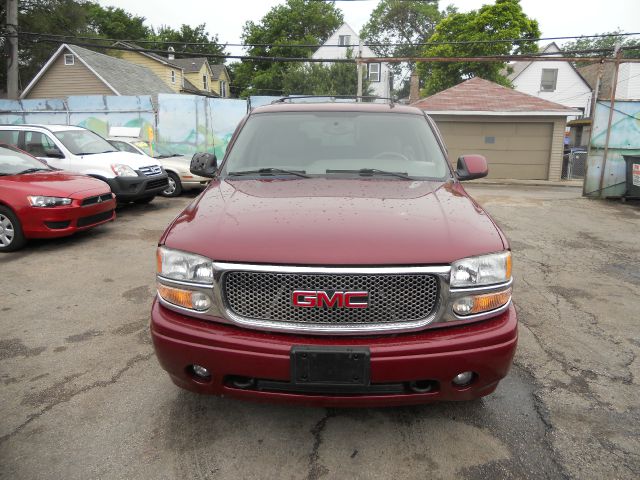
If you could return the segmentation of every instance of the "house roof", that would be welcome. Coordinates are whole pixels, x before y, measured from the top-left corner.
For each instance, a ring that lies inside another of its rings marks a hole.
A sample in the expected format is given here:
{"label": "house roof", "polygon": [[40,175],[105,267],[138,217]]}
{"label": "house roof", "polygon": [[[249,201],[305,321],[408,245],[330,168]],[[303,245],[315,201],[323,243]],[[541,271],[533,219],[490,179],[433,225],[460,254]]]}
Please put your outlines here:
{"label": "house roof", "polygon": [[[221,64],[210,64],[210,66],[212,73],[212,79],[217,81],[220,77],[223,71],[226,71],[226,66]],[[227,75],[228,77],[228,72]]]}
{"label": "house roof", "polygon": [[[148,57],[168,66],[176,68],[183,68],[175,62],[174,61],[162,56],[155,53],[138,51],[137,53]],[[129,48],[138,49],[144,48],[134,43],[128,42],[118,41],[113,44],[115,45],[121,45]]]}
{"label": "house roof", "polygon": [[576,114],[580,111],[571,108],[514,90],[480,78],[476,77],[433,95],[419,100],[411,105],[430,113],[460,115],[553,115],[566,116]]}
{"label": "house roof", "polygon": [[173,91],[158,77],[150,70],[123,60],[70,44],[62,44],[45,65],[24,90],[21,96],[22,99],[36,84],[60,55],[66,51],[74,54],[78,60],[82,63],[100,80],[117,95],[154,95],[160,93],[172,93]]}
{"label": "house roof", "polygon": [[219,95],[214,92],[205,91],[200,89],[193,84],[188,79],[184,78],[184,87],[180,90],[187,93],[191,93],[196,95],[200,95],[212,97],[219,97]]}
{"label": "house roof", "polygon": [[191,58],[175,59],[169,60],[174,64],[178,66],[184,70],[184,73],[195,73],[199,72],[203,65],[207,63],[207,59],[203,57],[199,57],[195,58]]}

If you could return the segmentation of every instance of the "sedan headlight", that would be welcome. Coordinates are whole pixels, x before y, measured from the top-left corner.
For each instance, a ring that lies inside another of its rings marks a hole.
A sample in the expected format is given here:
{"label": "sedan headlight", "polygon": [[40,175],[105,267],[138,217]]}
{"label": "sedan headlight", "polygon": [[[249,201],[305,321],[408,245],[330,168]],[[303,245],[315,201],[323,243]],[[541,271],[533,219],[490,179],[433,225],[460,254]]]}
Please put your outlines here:
{"label": "sedan headlight", "polygon": [[112,170],[116,176],[129,176],[134,177],[138,176],[136,172],[129,166],[124,164],[112,164],[111,167]]}
{"label": "sedan headlight", "polygon": [[503,283],[509,281],[511,277],[511,252],[505,251],[503,252],[467,258],[453,262],[451,266],[451,276],[450,285],[452,288],[461,287],[472,287],[489,285]]}
{"label": "sedan headlight", "polygon": [[157,250],[157,272],[159,276],[174,280],[192,282],[202,284],[213,284],[213,264],[211,260],[205,257],[177,250],[170,249],[165,247],[159,247]]}
{"label": "sedan headlight", "polygon": [[33,207],[50,207],[70,205],[72,203],[72,199],[68,198],[57,197],[47,196],[27,196],[28,200]]}

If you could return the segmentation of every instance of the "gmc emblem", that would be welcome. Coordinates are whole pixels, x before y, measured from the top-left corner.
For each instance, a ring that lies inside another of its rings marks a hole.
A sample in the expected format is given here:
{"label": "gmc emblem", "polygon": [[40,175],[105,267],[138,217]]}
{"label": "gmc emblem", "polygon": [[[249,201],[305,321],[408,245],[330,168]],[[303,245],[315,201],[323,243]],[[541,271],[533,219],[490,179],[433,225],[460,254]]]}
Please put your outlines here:
{"label": "gmc emblem", "polygon": [[331,292],[323,291],[315,291],[295,290],[292,295],[292,304],[297,307],[316,308],[326,307],[331,308],[335,307],[342,308],[367,308],[369,304],[369,294],[365,291],[335,291]]}

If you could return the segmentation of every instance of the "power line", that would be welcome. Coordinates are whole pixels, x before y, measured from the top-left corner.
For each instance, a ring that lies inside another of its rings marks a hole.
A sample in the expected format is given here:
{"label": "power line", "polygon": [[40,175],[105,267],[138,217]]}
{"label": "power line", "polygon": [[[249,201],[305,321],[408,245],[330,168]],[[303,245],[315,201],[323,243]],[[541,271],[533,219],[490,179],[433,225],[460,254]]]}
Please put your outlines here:
{"label": "power line", "polygon": [[[199,46],[208,47],[212,46],[229,47],[241,47],[246,48],[250,47],[281,48],[312,48],[316,49],[323,46],[332,47],[354,48],[359,45],[319,44],[272,43],[260,43],[186,42],[163,40],[131,39],[121,39],[53,34],[46,34],[35,32],[19,31],[19,35],[40,37],[45,36],[49,38],[69,39],[112,42],[118,42],[175,46]],[[545,37],[528,39],[527,38],[457,41],[444,41],[413,43],[364,43],[363,46],[372,47],[384,47],[456,45],[511,43],[536,42],[543,41],[581,39],[631,36],[640,35],[640,31],[616,34],[602,34],[575,36]]]}

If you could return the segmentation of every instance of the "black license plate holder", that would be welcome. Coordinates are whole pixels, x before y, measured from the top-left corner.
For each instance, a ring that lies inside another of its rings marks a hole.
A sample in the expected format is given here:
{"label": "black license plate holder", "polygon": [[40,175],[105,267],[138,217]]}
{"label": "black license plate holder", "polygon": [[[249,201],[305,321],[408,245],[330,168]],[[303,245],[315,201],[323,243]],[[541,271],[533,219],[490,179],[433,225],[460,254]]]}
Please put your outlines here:
{"label": "black license plate holder", "polygon": [[370,382],[370,352],[368,348],[362,347],[329,347],[307,346],[293,346],[291,350],[291,382],[297,385],[322,386],[368,386]]}

